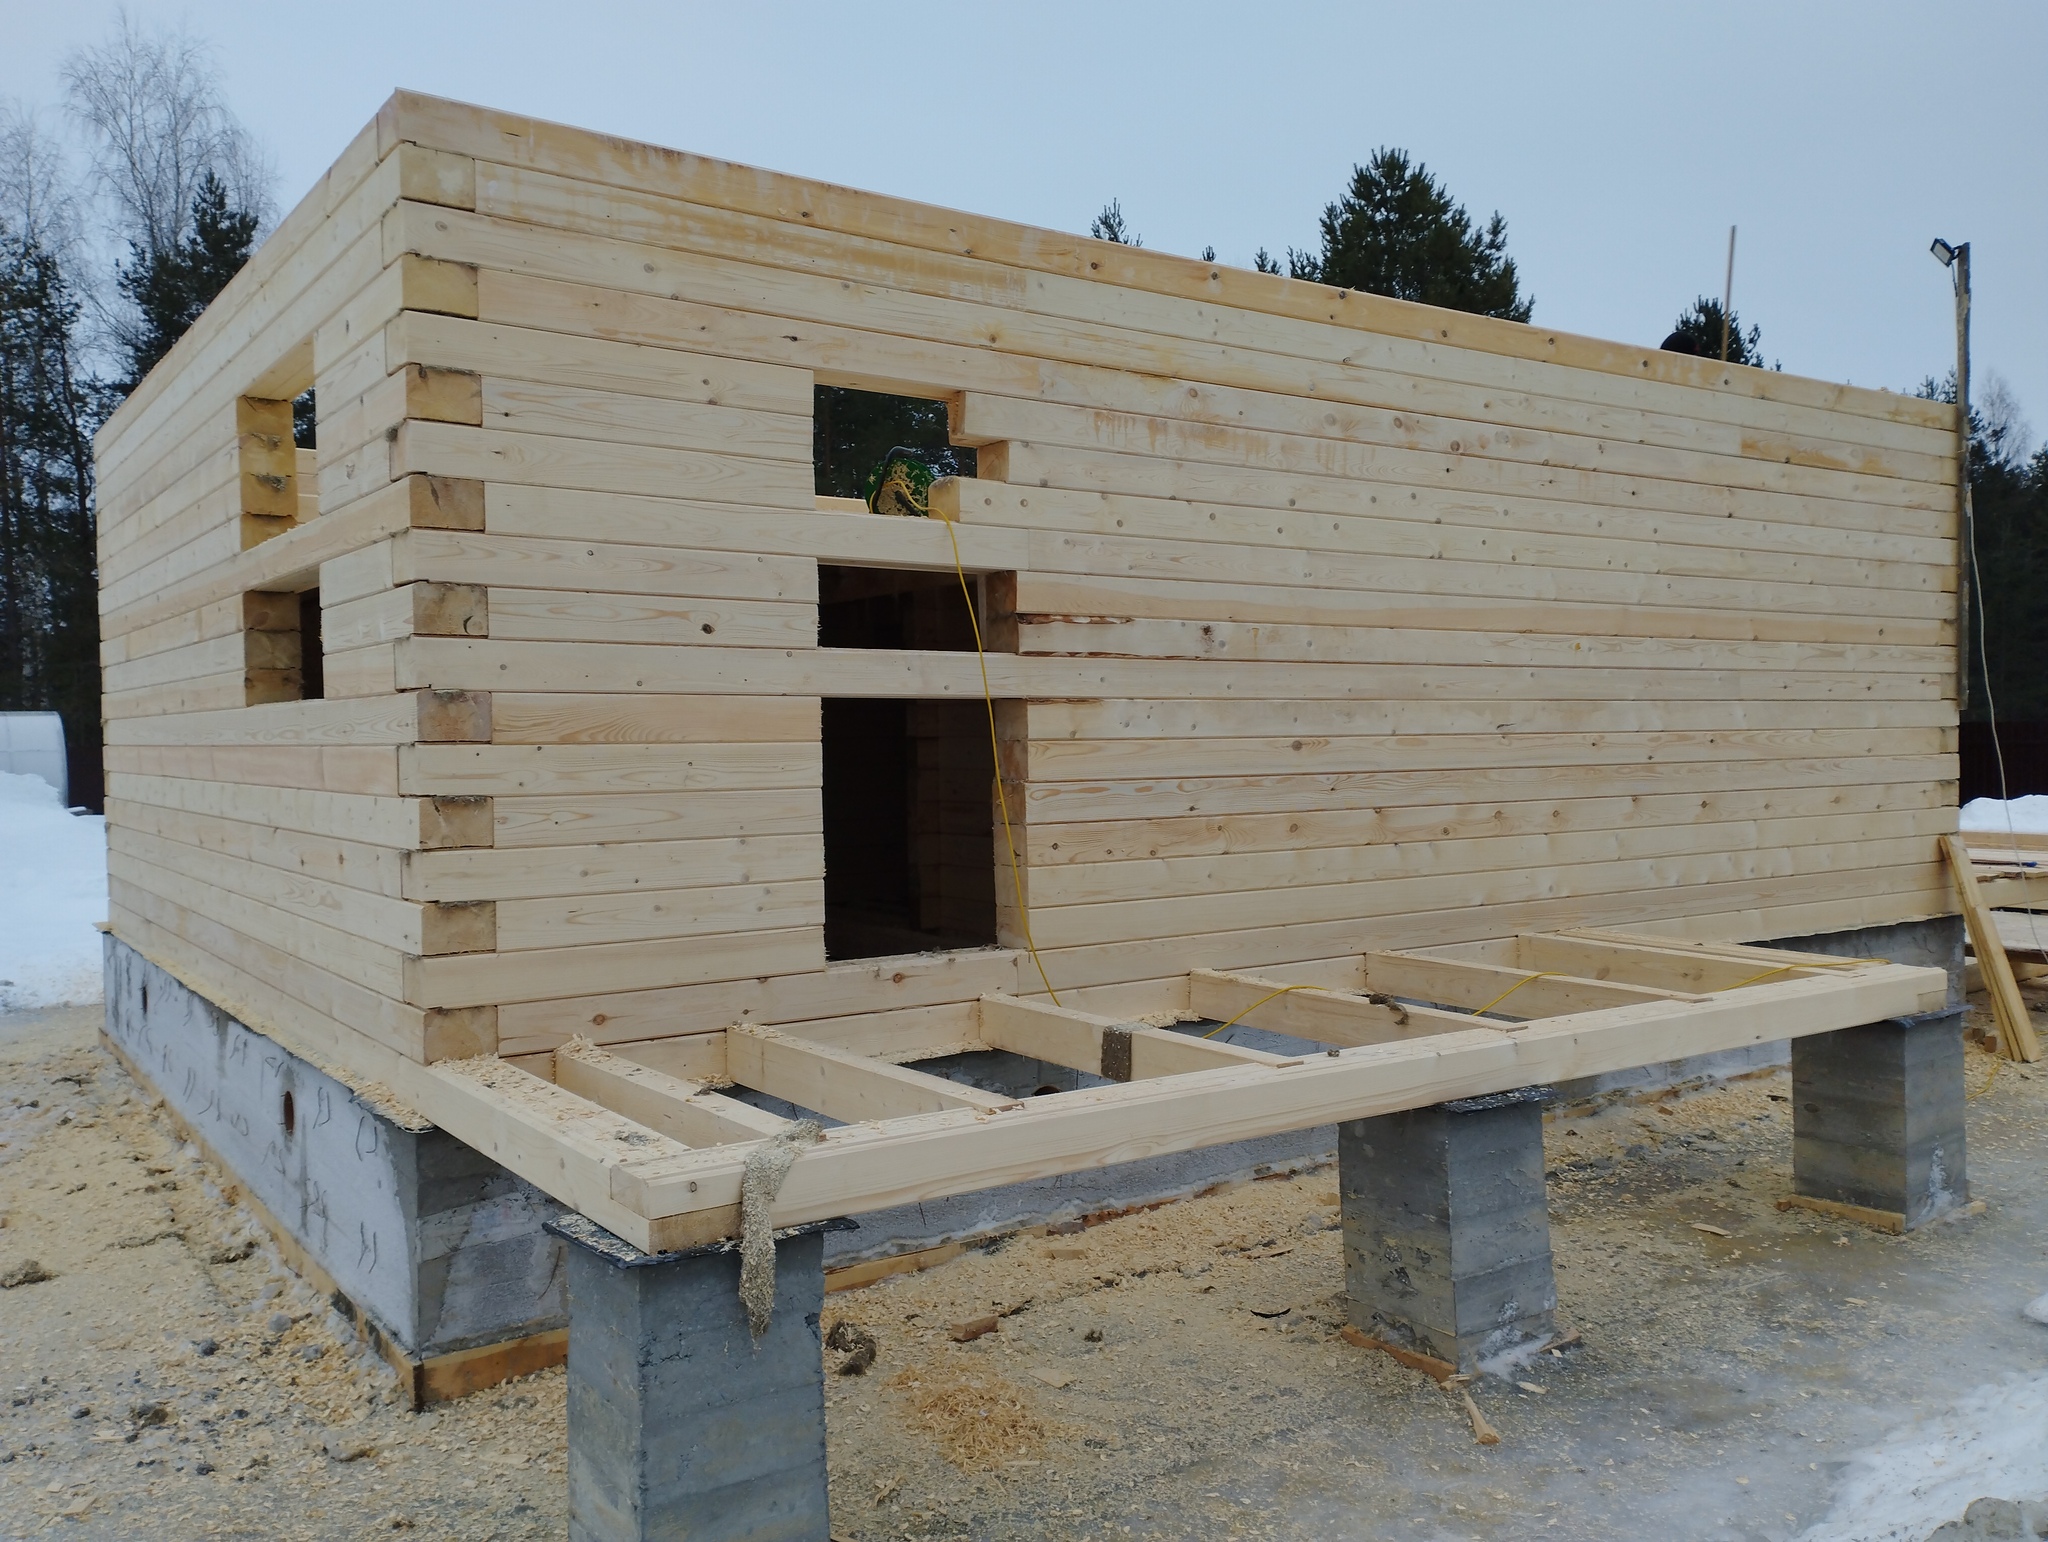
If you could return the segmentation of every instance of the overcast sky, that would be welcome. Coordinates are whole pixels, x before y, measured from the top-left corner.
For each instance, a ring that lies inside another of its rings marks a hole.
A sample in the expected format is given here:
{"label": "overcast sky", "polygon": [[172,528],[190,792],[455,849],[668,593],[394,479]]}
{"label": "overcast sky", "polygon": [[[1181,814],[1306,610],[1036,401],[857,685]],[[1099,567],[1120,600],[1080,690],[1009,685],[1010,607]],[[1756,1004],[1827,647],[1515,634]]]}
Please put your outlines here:
{"label": "overcast sky", "polygon": [[[1255,248],[1314,244],[1316,216],[1357,162],[1383,143],[1408,148],[1481,218],[1498,209],[1539,325],[1653,345],[1694,295],[1719,293],[1729,225],[1739,225],[1735,309],[1762,327],[1764,355],[1801,374],[1899,389],[1953,366],[1952,299],[1927,246],[1935,235],[1974,243],[1977,370],[2005,377],[2037,431],[2048,426],[2048,5],[2039,0],[1716,3],[1166,4],[635,5],[592,0],[328,0],[142,2],[129,8],[145,21],[180,21],[215,44],[230,102],[277,161],[281,205],[293,203],[395,86],[410,87],[745,162],[1060,229],[1080,230],[1111,196],[1151,247],[1248,265]],[[116,7],[101,0],[0,0],[0,95],[55,104],[65,54],[108,33]]]}

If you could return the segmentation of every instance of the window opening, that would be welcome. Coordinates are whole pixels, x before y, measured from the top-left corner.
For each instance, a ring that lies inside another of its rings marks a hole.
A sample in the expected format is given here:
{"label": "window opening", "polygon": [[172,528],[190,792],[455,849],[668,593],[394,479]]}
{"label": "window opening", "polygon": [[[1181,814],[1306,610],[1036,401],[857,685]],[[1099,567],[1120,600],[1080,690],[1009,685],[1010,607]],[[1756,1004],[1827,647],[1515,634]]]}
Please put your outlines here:
{"label": "window opening", "polygon": [[993,799],[995,769],[984,704],[979,700],[827,699],[822,704],[826,955],[834,960],[996,944],[996,890],[998,858]]}
{"label": "window opening", "polygon": [[823,497],[862,498],[866,477],[893,447],[903,447],[919,451],[939,477],[976,475],[976,451],[949,444],[947,402],[821,385],[814,390],[814,454],[815,493]]}
{"label": "window opening", "polygon": [[[974,628],[955,573],[819,565],[819,643],[822,647],[974,651]],[[985,615],[981,580],[969,576],[976,620]]]}

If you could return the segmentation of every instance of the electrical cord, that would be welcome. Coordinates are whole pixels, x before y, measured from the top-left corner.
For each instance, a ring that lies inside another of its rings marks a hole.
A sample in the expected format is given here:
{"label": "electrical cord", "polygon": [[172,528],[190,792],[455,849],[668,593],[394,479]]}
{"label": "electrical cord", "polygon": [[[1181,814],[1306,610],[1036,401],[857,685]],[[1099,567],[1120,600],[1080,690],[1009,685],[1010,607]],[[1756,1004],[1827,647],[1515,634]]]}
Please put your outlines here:
{"label": "electrical cord", "polygon": [[1032,935],[1002,771],[996,716],[989,681],[985,650],[971,591],[966,580],[953,521],[942,515],[938,517],[948,530],[956,570],[974,639],[986,707],[995,773],[995,784],[1009,858],[1020,926],[1026,945],[1047,992],[1055,1007],[1060,1004]]}

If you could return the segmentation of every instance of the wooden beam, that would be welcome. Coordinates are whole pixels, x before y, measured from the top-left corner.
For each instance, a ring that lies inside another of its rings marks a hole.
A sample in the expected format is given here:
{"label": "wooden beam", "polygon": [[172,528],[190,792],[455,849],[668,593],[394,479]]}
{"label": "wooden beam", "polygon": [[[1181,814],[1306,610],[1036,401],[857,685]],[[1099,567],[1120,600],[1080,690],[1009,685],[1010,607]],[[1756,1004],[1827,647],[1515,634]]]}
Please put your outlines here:
{"label": "wooden beam", "polygon": [[1746,984],[1771,964],[1722,957],[1680,947],[1661,947],[1605,941],[1590,937],[1550,933],[1518,935],[1515,962],[1531,970],[1557,970],[1582,978],[1662,988],[1682,992],[1709,993]]}
{"label": "wooden beam", "polygon": [[1297,985],[1243,973],[1201,970],[1190,974],[1190,1009],[1219,1021],[1237,1020],[1255,1027],[1316,1042],[1346,1047],[1393,1042],[1447,1032],[1466,1032],[1475,1025],[1469,1016],[1427,1007],[1401,1005],[1366,995]]}
{"label": "wooden beam", "polygon": [[554,1051],[555,1085],[600,1104],[693,1148],[773,1136],[791,1122],[710,1090],[703,1083],[675,1077],[579,1040]]}
{"label": "wooden beam", "polygon": [[1298,1057],[1292,1058],[1013,997],[984,995],[979,1002],[980,1035],[988,1045],[1123,1082],[1233,1065],[1297,1063]]}
{"label": "wooden beam", "polygon": [[1991,1003],[2003,1053],[2009,1058],[2033,1063],[2041,1058],[2041,1046],[2027,1007],[2020,994],[1999,930],[1980,894],[1970,856],[1960,836],[1952,834],[1942,836],[1942,847],[1954,879],[1971,944]]}
{"label": "wooden beam", "polygon": [[1369,953],[1365,956],[1366,983],[1378,992],[1479,1011],[1496,1010],[1515,1018],[1530,1019],[1572,1012],[1594,1011],[1653,1000],[1702,1000],[1700,993],[1625,984],[1544,971],[1444,958],[1413,952]]}
{"label": "wooden beam", "polygon": [[727,1066],[733,1081],[831,1118],[850,1122],[883,1119],[944,1110],[987,1111],[1005,1107],[1014,1101],[967,1085],[761,1026],[736,1026],[728,1031]]}
{"label": "wooden beam", "polygon": [[[833,1131],[794,1167],[772,1212],[775,1225],[787,1225],[1307,1127],[1761,1043],[1936,1009],[1946,1000],[1947,978],[1941,970],[1887,965],[1836,978],[1799,979],[1695,1002],[1665,1000],[1556,1018],[1510,1031],[1492,1026],[1308,1057],[1294,1064],[1239,1066],[1028,1099],[999,1111],[958,1109]],[[619,1198],[644,1217],[664,1249],[729,1235],[736,1223],[743,1148],[637,1163],[617,1175]]]}

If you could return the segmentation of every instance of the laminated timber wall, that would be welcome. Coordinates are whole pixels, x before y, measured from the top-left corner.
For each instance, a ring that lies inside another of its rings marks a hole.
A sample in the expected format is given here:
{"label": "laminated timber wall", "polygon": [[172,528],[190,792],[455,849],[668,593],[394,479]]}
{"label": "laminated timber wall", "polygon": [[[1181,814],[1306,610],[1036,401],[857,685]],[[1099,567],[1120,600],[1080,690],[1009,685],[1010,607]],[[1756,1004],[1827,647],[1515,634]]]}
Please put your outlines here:
{"label": "laminated timber wall", "polygon": [[[609,1043],[871,1013],[857,1042],[886,1054],[890,1021],[926,1050],[981,992],[1039,990],[1031,963],[1009,948],[825,967],[820,697],[981,698],[972,654],[818,648],[817,562],[951,571],[940,521],[885,520],[813,497],[810,414],[815,383],[946,398],[980,475],[939,487],[969,571],[994,575],[990,668],[1036,943],[1068,1004],[1129,1012],[1185,1004],[1187,971],[1215,967],[1350,984],[1361,952],[1603,923],[1733,940],[1802,934],[1950,911],[1936,838],[1956,825],[1954,417],[1945,405],[1551,333],[854,193],[411,94],[397,95],[99,436],[112,930],[248,1020],[346,1065],[548,1050],[577,1032]],[[292,596],[319,587],[326,698],[299,701]],[[290,451],[288,400],[317,386],[318,451]],[[1007,871],[997,881],[1004,941],[1021,942]]]}

